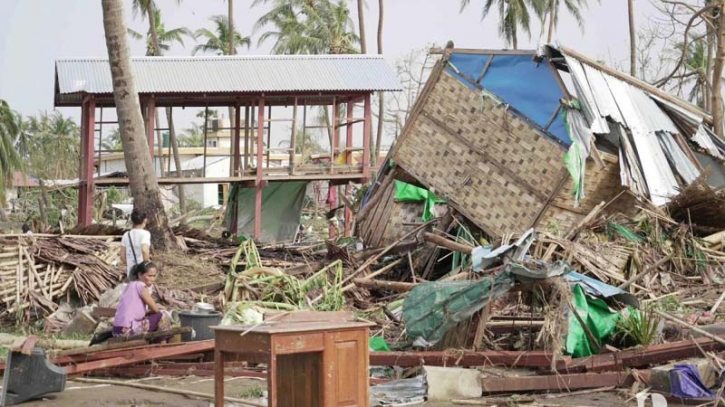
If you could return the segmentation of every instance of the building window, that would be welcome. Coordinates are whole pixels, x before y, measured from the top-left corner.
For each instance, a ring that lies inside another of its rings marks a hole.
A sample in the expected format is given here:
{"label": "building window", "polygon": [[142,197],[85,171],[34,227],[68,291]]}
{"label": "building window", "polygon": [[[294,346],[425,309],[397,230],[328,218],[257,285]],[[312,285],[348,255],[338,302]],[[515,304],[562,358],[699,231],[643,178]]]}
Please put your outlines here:
{"label": "building window", "polygon": [[216,148],[217,146],[217,140],[208,140],[207,146],[209,147]]}

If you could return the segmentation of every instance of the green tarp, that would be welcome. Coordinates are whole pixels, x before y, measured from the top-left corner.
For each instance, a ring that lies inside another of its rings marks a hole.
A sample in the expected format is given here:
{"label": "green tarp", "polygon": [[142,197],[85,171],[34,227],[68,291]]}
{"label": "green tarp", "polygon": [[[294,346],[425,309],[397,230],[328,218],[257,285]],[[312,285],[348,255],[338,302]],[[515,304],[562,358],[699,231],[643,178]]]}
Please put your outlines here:
{"label": "green tarp", "polygon": [[[290,241],[296,236],[301,222],[301,215],[306,189],[308,183],[303,181],[295,181],[293,182],[271,182],[262,191],[262,227],[261,242],[271,242]],[[255,206],[255,188],[241,188],[236,185],[231,189],[226,219],[228,227],[232,225],[234,208],[237,208],[237,235],[251,237],[254,232]]]}
{"label": "green tarp", "polygon": [[508,292],[513,285],[513,277],[508,272],[503,272],[493,278],[487,278],[474,282],[467,281],[453,282],[431,282],[420,284],[408,293],[404,302],[402,315],[405,322],[406,330],[409,337],[413,338],[418,346],[428,346],[440,340],[446,332],[459,322],[468,319],[476,312],[483,308],[490,299],[494,299]]}
{"label": "green tarp", "polygon": [[[604,300],[594,297],[585,294],[581,286],[577,284],[572,288],[574,310],[584,322],[598,342],[595,346],[601,346],[605,341],[609,337],[615,332],[620,314],[611,310]],[[575,357],[585,357],[596,353],[585,331],[576,317],[572,312],[569,317],[569,328],[566,340],[566,353]]]}
{"label": "green tarp", "polygon": [[434,207],[436,203],[444,203],[447,201],[435,197],[435,194],[425,189],[397,180],[394,183],[395,192],[394,199],[399,202],[424,202],[425,204],[424,213],[422,219],[423,223],[435,218]]}

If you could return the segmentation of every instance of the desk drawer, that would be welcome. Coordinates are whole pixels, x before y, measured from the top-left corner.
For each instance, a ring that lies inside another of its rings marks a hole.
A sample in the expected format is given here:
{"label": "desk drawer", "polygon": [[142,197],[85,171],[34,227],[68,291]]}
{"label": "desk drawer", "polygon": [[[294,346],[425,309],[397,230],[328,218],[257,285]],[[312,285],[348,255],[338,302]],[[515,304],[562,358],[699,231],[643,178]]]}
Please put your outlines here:
{"label": "desk drawer", "polygon": [[315,333],[313,334],[299,334],[273,337],[274,349],[276,354],[286,354],[304,352],[322,351],[324,348],[324,335],[321,333]]}

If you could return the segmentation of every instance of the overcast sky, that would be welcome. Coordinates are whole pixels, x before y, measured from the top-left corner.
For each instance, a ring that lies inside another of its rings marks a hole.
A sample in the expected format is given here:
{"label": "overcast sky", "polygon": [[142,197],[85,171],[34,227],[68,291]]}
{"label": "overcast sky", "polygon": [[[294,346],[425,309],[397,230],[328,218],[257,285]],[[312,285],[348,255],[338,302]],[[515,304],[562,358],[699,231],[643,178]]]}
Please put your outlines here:
{"label": "overcast sky", "polygon": [[[100,0],[0,0],[0,98],[8,101],[12,108],[26,115],[53,109],[54,59],[65,57],[106,57]],[[457,47],[470,48],[504,48],[504,43],[497,33],[497,14],[494,9],[483,22],[480,18],[480,11],[484,0],[472,0],[470,5],[461,15],[458,0],[385,0],[384,53],[390,64],[412,49],[421,48],[433,43],[443,44],[452,39]],[[586,28],[583,32],[569,14],[565,13],[560,18],[555,38],[562,44],[575,49],[593,58],[608,61],[626,61],[628,53],[627,0],[604,0],[598,5],[595,0],[589,0],[590,6],[584,13]],[[156,0],[162,11],[166,29],[184,26],[194,30],[203,27],[212,28],[209,16],[228,12],[225,0],[185,0],[178,6],[176,0]],[[252,33],[253,24],[266,8],[261,6],[250,9],[251,0],[235,0],[235,24],[243,35],[253,35],[253,47],[244,54],[268,54],[271,44],[256,45],[260,32]],[[367,32],[368,52],[376,52],[378,0],[367,0],[365,15]],[[131,13],[131,0],[125,0],[127,25],[140,32],[147,32],[147,23]],[[635,0],[636,18],[643,25],[653,10],[648,0]],[[531,39],[520,39],[520,48],[535,48],[539,40],[540,26],[533,24]],[[166,55],[189,55],[195,43],[191,38],[184,47],[174,46]],[[145,42],[131,40],[132,55],[144,55]],[[80,109],[62,108],[64,114],[77,116]],[[352,18],[357,23],[355,1],[351,0]]]}

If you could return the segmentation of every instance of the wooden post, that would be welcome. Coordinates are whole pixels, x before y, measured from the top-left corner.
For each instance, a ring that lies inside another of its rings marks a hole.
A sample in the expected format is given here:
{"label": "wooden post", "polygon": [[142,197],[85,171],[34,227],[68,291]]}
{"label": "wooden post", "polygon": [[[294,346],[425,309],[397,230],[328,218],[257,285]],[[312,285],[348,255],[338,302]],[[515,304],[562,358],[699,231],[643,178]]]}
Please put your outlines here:
{"label": "wooden post", "polygon": [[249,144],[250,116],[250,106],[245,106],[245,124],[244,147],[244,157],[243,161],[244,165],[243,168],[245,174],[249,167],[250,143]]}
{"label": "wooden post", "polygon": [[266,163],[266,167],[269,168],[270,166],[271,140],[271,134],[272,114],[271,116],[272,111],[272,107],[270,104],[268,107],[268,111],[267,134],[267,149],[266,158],[267,162]]}
{"label": "wooden post", "polygon": [[95,99],[89,98],[82,104],[81,147],[81,159],[79,193],[78,224],[82,226],[90,226],[92,222],[93,198],[94,185],[93,180],[94,139],[95,127]]}
{"label": "wooden post", "polygon": [[102,153],[103,145],[102,147],[103,127],[103,109],[101,106],[99,109],[100,120],[99,118],[99,132],[98,149],[97,154],[98,162],[98,166],[97,173],[99,177],[101,174],[101,165]]}
{"label": "wooden post", "polygon": [[[354,103],[350,101],[347,103],[346,146],[346,162],[348,166],[352,165],[353,132],[353,117]],[[352,223],[352,208],[345,206],[345,215],[344,219],[345,225],[345,236],[350,236]],[[345,188],[345,194],[349,202],[353,202],[351,195],[351,187],[348,182]]]}
{"label": "wooden post", "polygon": [[235,125],[233,131],[233,144],[232,153],[233,151],[232,168],[229,175],[236,177],[239,175],[240,167],[240,131],[241,109],[239,103],[235,104]]}
{"label": "wooden post", "polygon": [[364,119],[363,142],[363,158],[362,156],[363,183],[366,183],[370,176],[370,145],[371,123],[372,118],[371,107],[371,96],[368,92],[364,97]]}
{"label": "wooden post", "polygon": [[330,155],[330,174],[334,174],[334,164],[336,151],[339,147],[339,130],[337,126],[338,106],[336,99],[336,97],[333,97],[332,106],[332,116],[331,120],[332,132],[331,148]]}
{"label": "wooden post", "polygon": [[262,199],[263,179],[263,142],[265,117],[264,113],[265,101],[263,96],[259,101],[257,128],[256,175],[255,190],[255,208],[254,231],[254,239],[259,240],[261,236]]}
{"label": "wooden post", "polygon": [[202,177],[206,177],[207,150],[207,146],[208,142],[207,143],[208,131],[208,119],[209,111],[208,104],[205,108],[204,122],[203,133],[204,138],[203,155],[203,160]]}
{"label": "wooden post", "polygon": [[296,96],[294,100],[291,137],[290,146],[289,171],[289,175],[294,175],[295,162],[296,152],[296,139],[297,117],[297,110],[298,100]]}
{"label": "wooden post", "polygon": [[147,123],[146,122],[147,137],[150,155],[154,170],[156,173],[156,165],[154,155],[154,147],[155,125],[155,115],[156,111],[155,104],[155,100],[152,96],[149,100],[147,104],[147,113],[146,117]]}
{"label": "wooden post", "polygon": [[224,364],[225,360],[223,352],[215,348],[214,355],[215,377],[214,386],[215,400],[214,407],[223,407],[225,403],[224,402]]}
{"label": "wooden post", "polygon": [[304,165],[305,161],[305,152],[307,132],[306,120],[307,114],[306,104],[306,100],[304,100],[303,103],[303,117],[302,130],[303,130],[301,150],[301,165]]}

